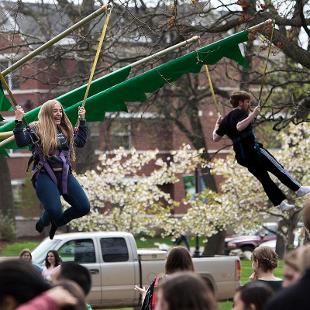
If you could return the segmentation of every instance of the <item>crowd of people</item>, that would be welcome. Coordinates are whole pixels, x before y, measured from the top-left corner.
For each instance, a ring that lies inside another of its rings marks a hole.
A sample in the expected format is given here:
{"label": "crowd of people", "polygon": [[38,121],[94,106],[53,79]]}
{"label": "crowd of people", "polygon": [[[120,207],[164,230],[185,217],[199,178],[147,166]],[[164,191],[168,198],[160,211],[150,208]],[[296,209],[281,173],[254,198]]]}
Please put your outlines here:
{"label": "crowd of people", "polygon": [[[237,289],[234,298],[232,310],[244,310],[303,309],[308,309],[308,305],[310,300],[306,292],[310,287],[310,245],[306,245],[287,253],[284,259],[283,279],[275,276],[274,271],[278,264],[278,257],[274,250],[269,247],[262,246],[255,249],[252,255],[252,273],[247,283]],[[166,269],[165,275],[153,281],[147,291],[143,289],[137,289],[143,294],[144,300],[141,310],[214,310],[218,309],[216,301],[216,292],[210,283],[206,282],[204,278],[195,273],[193,265],[189,263],[188,257],[191,259],[185,248],[177,247],[170,251],[167,258]],[[167,273],[167,267],[173,262],[174,269]]]}
{"label": "crowd of people", "polygon": [[[8,260],[0,263],[0,309],[5,310],[58,310],[76,310],[91,309],[85,299],[91,289],[91,277],[87,268],[74,262],[62,262],[56,250],[47,251],[43,269],[32,263],[31,251],[24,249],[20,254],[19,260]],[[306,245],[287,253],[284,259],[283,279],[276,277],[273,272],[278,263],[277,255],[271,248],[262,246],[255,249],[252,255],[252,274],[249,278],[249,282],[237,289],[234,298],[233,310],[240,310],[307,309],[310,300],[306,292],[310,287],[310,245]],[[135,289],[142,294],[142,303],[141,310],[217,310],[216,291],[209,281],[195,273],[194,267],[190,253],[186,248],[178,246],[171,249],[168,254],[165,266],[165,273],[156,277],[147,289],[138,287]]]}
{"label": "crowd of people", "polygon": [[[61,258],[56,250],[48,250],[42,267],[32,262],[32,255],[30,249],[24,249],[20,252],[19,259],[0,261],[0,310],[89,310],[93,308],[85,300],[91,289],[91,276],[87,268],[75,262],[62,262]],[[286,253],[283,262],[283,273],[281,278],[275,276],[274,272],[278,265],[278,256],[272,248],[264,246],[257,247],[252,254],[252,272],[247,283],[237,289],[234,296],[232,310],[300,310],[309,308],[310,298],[306,291],[310,289],[310,244],[306,244]],[[147,288],[135,286],[135,289],[142,295],[141,310],[217,310],[216,289],[209,280],[196,273],[190,252],[187,248],[180,246],[175,246],[168,253],[165,265],[164,275],[157,275]],[[304,204],[303,217],[305,229],[308,233],[310,226],[310,199]]]}
{"label": "crowd of people", "polygon": [[[62,262],[57,251],[53,250],[48,251],[44,262],[44,266],[40,267],[32,262],[32,257],[30,249],[23,249],[20,254],[19,259],[4,261],[0,263],[0,310],[88,310],[92,307],[86,303],[86,297],[91,289],[91,276],[87,268],[75,262]],[[232,310],[272,310],[307,309],[310,300],[306,292],[310,287],[310,243],[286,253],[283,262],[283,274],[281,278],[275,276],[274,271],[278,264],[278,257],[274,250],[265,246],[259,246],[252,252],[252,273],[247,283],[237,289],[234,296]],[[156,276],[147,289],[135,286],[135,288],[142,296],[141,310],[218,310],[218,305],[216,299],[216,288],[205,278],[196,273],[190,252],[184,247],[176,246],[169,251],[166,261],[164,274]]]}

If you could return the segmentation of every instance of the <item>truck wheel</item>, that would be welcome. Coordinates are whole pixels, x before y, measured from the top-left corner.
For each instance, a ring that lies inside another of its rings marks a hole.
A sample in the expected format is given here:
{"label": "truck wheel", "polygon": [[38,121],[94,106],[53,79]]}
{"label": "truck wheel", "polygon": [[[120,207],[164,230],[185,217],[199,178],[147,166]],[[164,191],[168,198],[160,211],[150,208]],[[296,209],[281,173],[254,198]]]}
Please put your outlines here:
{"label": "truck wheel", "polygon": [[254,251],[255,247],[250,245],[246,246],[245,246],[241,248],[244,259],[245,258],[249,260],[251,259],[252,253]]}
{"label": "truck wheel", "polygon": [[255,248],[255,247],[251,245],[246,245],[248,246],[244,246],[240,249],[244,252],[247,251],[253,252]]}
{"label": "truck wheel", "polygon": [[206,277],[203,277],[204,280],[208,287],[211,291],[214,295],[215,294],[215,290],[213,285],[210,279]]}

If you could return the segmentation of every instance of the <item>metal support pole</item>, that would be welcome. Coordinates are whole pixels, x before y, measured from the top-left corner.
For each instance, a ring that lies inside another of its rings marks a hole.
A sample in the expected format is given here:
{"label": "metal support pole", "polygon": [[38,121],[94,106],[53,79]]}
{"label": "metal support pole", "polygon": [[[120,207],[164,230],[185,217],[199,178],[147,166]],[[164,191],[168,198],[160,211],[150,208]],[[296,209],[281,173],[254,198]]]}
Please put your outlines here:
{"label": "metal support pole", "polygon": [[[201,191],[200,180],[200,171],[197,167],[195,170],[195,189],[196,195]],[[195,241],[195,250],[193,256],[194,257],[199,257],[201,256],[200,249],[199,240],[199,236],[200,235],[196,234]]]}

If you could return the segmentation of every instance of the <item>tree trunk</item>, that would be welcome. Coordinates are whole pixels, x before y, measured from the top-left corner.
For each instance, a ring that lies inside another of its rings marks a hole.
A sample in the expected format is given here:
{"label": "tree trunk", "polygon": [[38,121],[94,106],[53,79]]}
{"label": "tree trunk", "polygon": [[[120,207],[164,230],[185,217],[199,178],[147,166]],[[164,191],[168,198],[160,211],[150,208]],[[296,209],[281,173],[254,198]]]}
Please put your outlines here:
{"label": "tree trunk", "polygon": [[[199,101],[197,100],[198,96],[197,89],[194,79],[192,90],[192,93],[187,94],[187,97],[190,102],[186,112],[187,116],[190,126],[186,126],[184,121],[183,123],[180,119],[175,119],[175,123],[179,130],[183,132],[187,136],[188,140],[192,143],[195,149],[204,149],[203,157],[206,161],[210,161],[210,156],[208,152],[208,146],[206,142],[207,140],[204,134],[202,123],[203,121],[199,115]],[[225,231],[221,231],[210,237],[206,243],[204,248],[203,255],[212,256],[216,254],[223,254],[224,250],[224,241],[226,233]],[[210,173],[210,169],[206,167],[202,169],[203,180],[204,179],[206,187],[213,191],[217,192],[217,187],[214,176]],[[193,82],[190,78],[187,81]],[[184,90],[186,87],[184,84]]]}
{"label": "tree trunk", "polygon": [[12,191],[10,174],[9,169],[5,155],[1,154],[0,155],[0,185],[1,183],[0,190],[0,212],[4,215],[8,216],[14,220],[14,216],[15,214],[14,210],[13,197]]}
{"label": "tree trunk", "polygon": [[294,232],[297,227],[298,222],[299,218],[299,212],[294,212],[289,214],[289,218],[283,218],[279,223],[277,238],[276,247],[276,252],[278,255],[280,259],[282,259],[287,251],[293,250],[294,246]]}
{"label": "tree trunk", "polygon": [[[212,256],[216,254],[224,254],[224,243],[225,239],[226,231],[220,231],[209,238],[205,244],[203,255],[208,256]],[[242,70],[241,75],[240,89],[249,90],[249,82],[250,78],[249,73],[249,69],[245,70]],[[217,188],[214,177],[210,173],[209,168],[205,168],[209,170],[205,173],[209,188],[217,192]],[[245,55],[249,63],[250,67],[251,67],[253,48],[253,41],[249,41],[246,46]],[[205,157],[208,161],[209,157],[207,151],[207,147]]]}
{"label": "tree trunk", "polygon": [[224,254],[224,242],[226,234],[226,231],[219,231],[219,232],[213,235],[209,238],[205,244],[204,250],[203,252],[203,256],[213,256],[216,254]]}
{"label": "tree trunk", "polygon": [[[217,254],[220,255],[224,254],[224,244],[226,233],[226,231],[220,231],[210,237],[204,245],[203,256],[213,256]],[[216,192],[217,192],[217,188],[214,176],[210,173],[210,169],[207,167],[203,169],[203,173],[204,177],[207,187]],[[209,154],[205,151],[207,159],[209,159]]]}
{"label": "tree trunk", "polygon": [[276,249],[275,250],[278,255],[279,258],[282,259],[283,259],[285,253],[286,243],[284,237],[282,235],[278,234],[277,237],[276,245]]}

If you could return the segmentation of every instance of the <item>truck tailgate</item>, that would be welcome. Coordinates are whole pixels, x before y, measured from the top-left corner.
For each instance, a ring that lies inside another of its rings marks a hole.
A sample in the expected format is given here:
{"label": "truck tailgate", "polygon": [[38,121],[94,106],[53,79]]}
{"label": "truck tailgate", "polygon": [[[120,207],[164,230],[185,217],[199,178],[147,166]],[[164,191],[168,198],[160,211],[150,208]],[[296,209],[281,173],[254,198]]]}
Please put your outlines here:
{"label": "truck tailgate", "polygon": [[140,283],[142,280],[142,285],[147,287],[151,284],[154,279],[156,275],[164,274],[165,270],[165,265],[167,254],[168,253],[163,251],[157,250],[150,250],[140,249],[138,250],[138,254],[140,265],[141,271],[140,278],[141,276]]}

